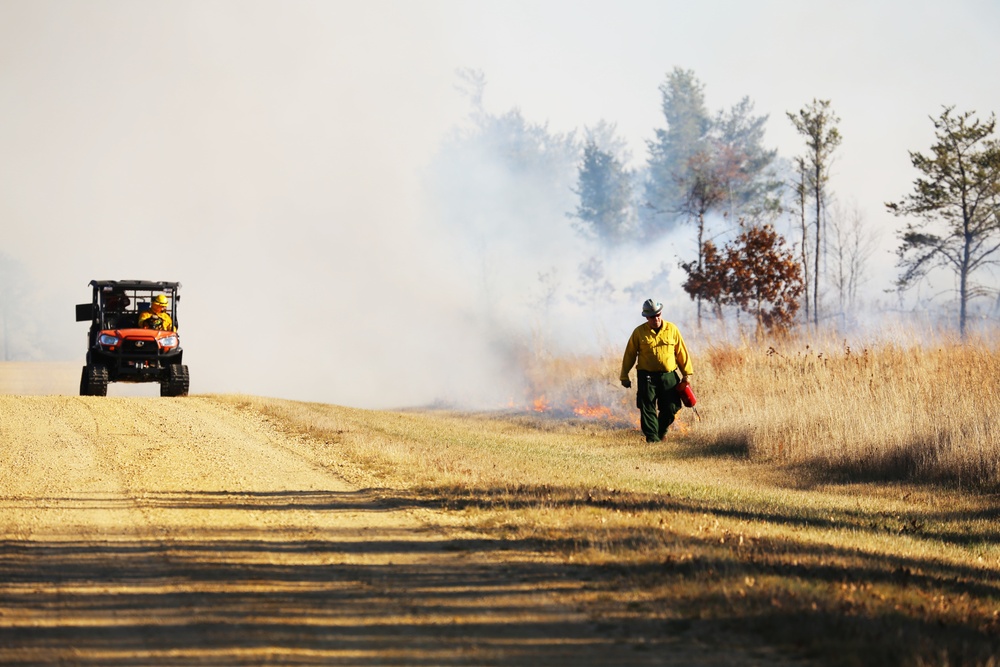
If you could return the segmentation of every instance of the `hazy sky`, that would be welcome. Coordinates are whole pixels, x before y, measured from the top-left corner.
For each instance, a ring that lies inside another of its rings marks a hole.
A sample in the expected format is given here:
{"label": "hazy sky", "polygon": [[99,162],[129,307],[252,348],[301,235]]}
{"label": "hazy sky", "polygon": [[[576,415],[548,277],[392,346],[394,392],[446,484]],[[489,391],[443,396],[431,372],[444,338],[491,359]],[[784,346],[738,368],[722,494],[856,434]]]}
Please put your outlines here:
{"label": "hazy sky", "polygon": [[943,104],[987,114],[1000,110],[1000,80],[991,73],[1000,63],[1000,3],[990,0],[949,2],[891,1],[802,2],[773,0],[767,1],[649,2],[557,2],[465,3],[463,27],[453,33],[457,52],[488,74],[488,100],[500,107],[519,105],[532,118],[548,119],[553,129],[575,129],[603,118],[615,122],[629,141],[635,158],[645,160],[645,142],[663,123],[658,86],[673,66],[693,70],[705,85],[708,107],[715,110],[730,106],[749,94],[758,114],[768,114],[767,142],[787,158],[802,152],[803,141],[785,117],[815,99],[830,99],[845,140],[837,153],[832,188],[843,198],[856,198],[874,220],[886,218],[880,204],[906,193],[914,176],[906,151],[927,149],[934,132],[927,116],[939,114]]}
{"label": "hazy sky", "polygon": [[[90,278],[178,279],[185,285],[182,322],[195,391],[249,391],[371,406],[432,400],[471,371],[505,364],[462,308],[474,296],[448,268],[453,262],[440,230],[427,226],[421,176],[442,138],[467,112],[467,102],[454,90],[456,68],[477,68],[487,75],[485,106],[497,114],[517,105],[528,119],[563,133],[604,120],[616,123],[639,165],[654,129],[663,125],[658,87],[673,67],[691,68],[705,85],[708,106],[715,111],[750,95],[758,114],[770,114],[766,142],[787,158],[802,152],[802,142],[784,116],[816,98],[832,100],[844,139],[836,158],[831,186],[842,201],[857,205],[870,225],[886,229],[878,265],[883,286],[899,221],[885,214],[883,202],[906,195],[914,176],[906,151],[927,149],[933,139],[931,120],[945,104],[986,115],[999,109],[1000,3],[993,1],[722,2],[416,1],[337,2],[0,0],[0,252],[25,266],[49,303],[65,310],[67,329],[57,356],[82,359],[83,326],[71,323],[72,303],[85,301]],[[616,341],[637,323],[629,319],[606,333]]]}

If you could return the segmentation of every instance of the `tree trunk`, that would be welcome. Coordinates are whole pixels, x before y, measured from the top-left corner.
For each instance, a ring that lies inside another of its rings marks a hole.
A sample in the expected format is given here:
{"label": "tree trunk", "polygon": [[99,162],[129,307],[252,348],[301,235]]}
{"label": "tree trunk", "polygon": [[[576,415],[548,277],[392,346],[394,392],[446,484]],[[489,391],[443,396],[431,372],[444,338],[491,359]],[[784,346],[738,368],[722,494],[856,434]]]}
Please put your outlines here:
{"label": "tree trunk", "polygon": [[755,298],[755,313],[756,325],[755,336],[756,340],[761,340],[763,331],[764,329],[762,313],[762,302],[759,291]]}
{"label": "tree trunk", "polygon": [[960,337],[963,342],[966,338],[967,307],[968,291],[968,279],[971,247],[973,242],[973,236],[969,230],[969,215],[965,213],[965,229],[963,251],[962,265],[960,268],[960,314],[959,321]]}
{"label": "tree trunk", "polygon": [[806,216],[806,184],[804,164],[800,171],[800,208],[802,239],[802,245],[801,250],[804,279],[804,300],[805,308],[804,312],[806,324],[810,318],[809,268],[807,227]]}
{"label": "tree trunk", "polygon": [[818,318],[819,308],[818,304],[820,261],[822,230],[822,220],[821,216],[822,202],[822,182],[820,179],[823,171],[817,160],[815,171],[816,226],[816,241],[814,263],[814,288],[813,292],[814,306],[813,311],[814,325],[818,326]]}
{"label": "tree trunk", "polygon": [[[704,213],[699,212],[698,221],[698,237],[697,241],[698,247],[698,270],[700,276],[702,274],[703,264],[703,255]],[[696,299],[697,309],[697,325],[700,331],[702,323],[702,299],[699,293]]]}

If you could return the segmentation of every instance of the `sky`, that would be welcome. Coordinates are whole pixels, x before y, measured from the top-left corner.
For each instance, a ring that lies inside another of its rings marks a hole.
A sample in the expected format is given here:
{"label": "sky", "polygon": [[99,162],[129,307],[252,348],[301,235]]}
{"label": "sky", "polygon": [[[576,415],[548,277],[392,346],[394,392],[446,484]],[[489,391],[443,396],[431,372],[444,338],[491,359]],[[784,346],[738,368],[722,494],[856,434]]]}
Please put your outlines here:
{"label": "sky", "polygon": [[[371,407],[418,404],[461,397],[493,401],[517,383],[503,377],[512,352],[499,349],[497,325],[478,316],[460,252],[429,214],[426,173],[444,138],[467,118],[469,102],[456,89],[456,70],[470,67],[486,74],[485,106],[495,114],[513,108],[555,132],[579,131],[602,120],[615,123],[639,166],[655,129],[663,126],[658,87],[675,66],[692,70],[703,83],[709,109],[729,108],[747,95],[769,119],[765,143],[787,158],[802,153],[803,143],[786,117],[815,99],[830,99],[844,139],[836,154],[830,186],[840,202],[856,208],[882,236],[869,287],[875,293],[892,283],[896,220],[883,205],[907,194],[915,177],[907,151],[926,151],[934,139],[931,119],[947,104],[985,116],[1000,109],[1000,81],[992,71],[1000,61],[1000,3],[985,1],[647,1],[264,1],[0,0],[0,254],[31,277],[34,321],[66,319],[35,358],[70,361],[83,356],[84,325],[71,322],[71,305],[88,300],[90,279],[136,278],[179,281],[184,285],[180,321],[194,392],[237,391]],[[589,324],[581,313],[553,337],[616,345],[638,322],[637,313],[612,308]],[[637,269],[676,258],[665,253],[619,260]],[[537,265],[524,265],[518,273],[534,275]],[[515,300],[524,285],[511,280]]]}

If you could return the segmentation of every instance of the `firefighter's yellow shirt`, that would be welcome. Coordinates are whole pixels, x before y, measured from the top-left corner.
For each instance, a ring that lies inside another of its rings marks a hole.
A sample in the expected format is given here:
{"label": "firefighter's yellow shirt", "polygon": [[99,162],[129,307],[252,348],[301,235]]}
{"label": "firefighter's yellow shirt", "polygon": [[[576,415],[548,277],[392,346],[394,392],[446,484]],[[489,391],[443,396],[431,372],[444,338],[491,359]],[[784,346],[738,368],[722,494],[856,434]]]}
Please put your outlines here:
{"label": "firefighter's yellow shirt", "polygon": [[680,368],[685,375],[693,374],[693,367],[686,346],[678,329],[673,323],[663,321],[659,330],[655,332],[648,322],[638,326],[631,334],[624,354],[620,379],[625,382],[634,364],[640,371],[659,372],[669,372]]}
{"label": "firefighter's yellow shirt", "polygon": [[[177,329],[173,326],[172,319],[169,314],[165,312],[157,313],[148,310],[140,313],[138,320],[138,325],[142,328],[152,328],[167,331],[174,331]],[[160,318],[161,322],[159,326],[149,326],[145,324],[146,320],[155,317]]]}

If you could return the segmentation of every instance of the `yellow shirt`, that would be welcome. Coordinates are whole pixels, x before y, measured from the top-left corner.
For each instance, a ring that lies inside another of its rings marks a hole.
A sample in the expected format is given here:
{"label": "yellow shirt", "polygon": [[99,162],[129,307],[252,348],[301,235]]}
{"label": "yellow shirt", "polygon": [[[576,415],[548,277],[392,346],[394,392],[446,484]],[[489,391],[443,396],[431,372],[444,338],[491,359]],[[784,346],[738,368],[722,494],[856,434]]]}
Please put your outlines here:
{"label": "yellow shirt", "polygon": [[[144,328],[151,328],[166,331],[175,331],[176,329],[173,325],[171,316],[167,312],[155,313],[148,310],[143,312],[139,315],[138,322],[139,327]],[[159,326],[153,326],[152,323],[146,325],[146,320],[159,316],[161,322]]]}
{"label": "yellow shirt", "polygon": [[672,323],[663,321],[659,331],[654,331],[648,322],[638,326],[631,334],[624,354],[620,379],[624,381],[628,379],[629,372],[636,363],[638,370],[653,372],[670,372],[680,368],[685,376],[694,373],[690,357],[678,328]]}

